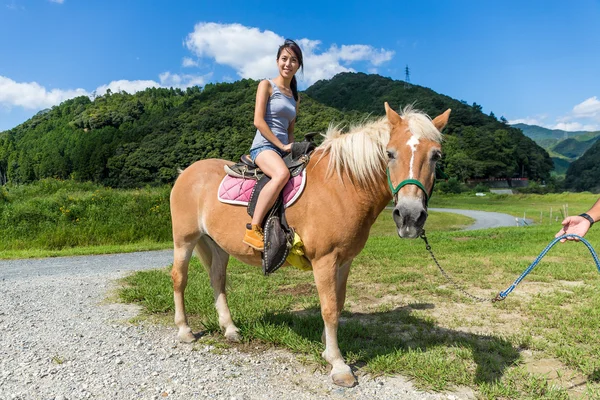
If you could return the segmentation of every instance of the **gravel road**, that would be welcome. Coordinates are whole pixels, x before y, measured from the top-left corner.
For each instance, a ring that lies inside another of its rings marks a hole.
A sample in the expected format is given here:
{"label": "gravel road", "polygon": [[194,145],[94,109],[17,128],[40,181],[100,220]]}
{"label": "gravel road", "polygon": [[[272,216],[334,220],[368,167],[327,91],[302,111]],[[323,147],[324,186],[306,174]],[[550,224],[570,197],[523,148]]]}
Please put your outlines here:
{"label": "gravel road", "polygon": [[296,399],[471,399],[476,397],[468,388],[462,388],[450,393],[427,393],[416,390],[409,380],[400,376],[382,377],[359,376],[359,385],[349,389],[333,386],[326,372],[302,364],[289,352],[274,349],[240,353],[235,347],[224,350],[201,344],[190,345],[180,344],[175,340],[176,328],[129,322],[140,312],[136,306],[117,303],[109,299],[117,287],[117,280],[133,270],[158,268],[171,264],[171,250],[112,255],[63,257],[44,259],[0,261],[0,399],[43,399],[47,400],[98,399]]}

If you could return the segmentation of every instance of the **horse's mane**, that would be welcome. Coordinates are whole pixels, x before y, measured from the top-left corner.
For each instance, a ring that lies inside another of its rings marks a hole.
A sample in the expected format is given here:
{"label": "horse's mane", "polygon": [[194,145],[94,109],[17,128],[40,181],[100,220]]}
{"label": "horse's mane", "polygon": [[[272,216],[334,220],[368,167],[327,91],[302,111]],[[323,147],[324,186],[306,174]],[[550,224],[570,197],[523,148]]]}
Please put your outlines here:
{"label": "horse's mane", "polygon": [[[327,154],[330,154],[328,168],[326,176],[331,176],[335,170],[341,180],[344,173],[353,181],[361,187],[371,187],[377,184],[384,173],[388,160],[386,150],[390,137],[390,126],[386,117],[368,121],[352,126],[347,133],[343,133],[338,125],[330,125],[325,135],[325,141],[318,147],[321,151],[321,159]],[[441,143],[442,135],[433,124],[431,118],[421,111],[415,109],[409,105],[402,110],[399,115],[407,121],[411,133],[418,138],[423,138]]]}

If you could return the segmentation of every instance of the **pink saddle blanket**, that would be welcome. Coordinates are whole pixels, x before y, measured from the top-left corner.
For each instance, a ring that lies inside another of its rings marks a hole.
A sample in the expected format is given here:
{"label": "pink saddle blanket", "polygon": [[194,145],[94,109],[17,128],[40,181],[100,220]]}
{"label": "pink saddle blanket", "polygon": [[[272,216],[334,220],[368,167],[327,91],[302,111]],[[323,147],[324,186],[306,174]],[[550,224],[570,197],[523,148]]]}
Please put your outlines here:
{"label": "pink saddle blanket", "polygon": [[[247,206],[253,189],[256,183],[254,179],[246,179],[234,177],[227,175],[221,181],[218,192],[218,200],[224,203]],[[300,196],[305,186],[306,181],[305,170],[300,174],[290,179],[283,190],[283,196],[285,207],[291,206]]]}

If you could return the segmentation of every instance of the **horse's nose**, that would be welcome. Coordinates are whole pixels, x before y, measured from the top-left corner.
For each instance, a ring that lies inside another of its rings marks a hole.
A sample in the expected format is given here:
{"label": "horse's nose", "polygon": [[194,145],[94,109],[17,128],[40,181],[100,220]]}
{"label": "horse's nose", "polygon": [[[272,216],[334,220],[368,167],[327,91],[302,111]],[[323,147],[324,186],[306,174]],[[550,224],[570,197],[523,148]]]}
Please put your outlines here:
{"label": "horse's nose", "polygon": [[393,217],[396,224],[399,236],[403,238],[415,238],[420,235],[428,215],[420,199],[412,198],[400,198],[393,211]]}

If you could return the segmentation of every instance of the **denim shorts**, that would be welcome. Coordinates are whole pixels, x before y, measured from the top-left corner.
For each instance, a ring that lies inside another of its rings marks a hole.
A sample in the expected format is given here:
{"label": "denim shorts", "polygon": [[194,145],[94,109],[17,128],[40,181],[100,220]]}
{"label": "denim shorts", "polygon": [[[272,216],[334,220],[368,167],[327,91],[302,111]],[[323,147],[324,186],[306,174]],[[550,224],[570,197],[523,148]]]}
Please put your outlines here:
{"label": "denim shorts", "polygon": [[255,162],[257,157],[262,151],[269,150],[275,151],[278,154],[283,158],[284,157],[286,153],[279,149],[273,145],[264,145],[250,150],[250,156],[253,162]]}

